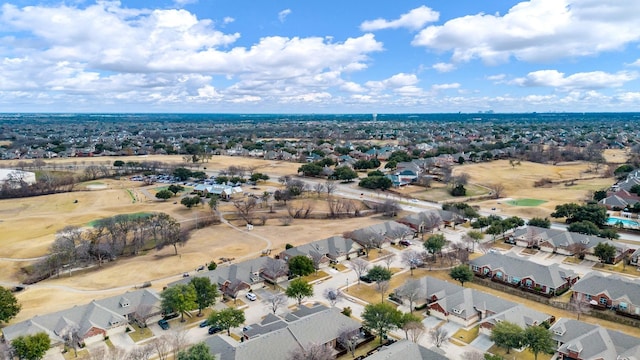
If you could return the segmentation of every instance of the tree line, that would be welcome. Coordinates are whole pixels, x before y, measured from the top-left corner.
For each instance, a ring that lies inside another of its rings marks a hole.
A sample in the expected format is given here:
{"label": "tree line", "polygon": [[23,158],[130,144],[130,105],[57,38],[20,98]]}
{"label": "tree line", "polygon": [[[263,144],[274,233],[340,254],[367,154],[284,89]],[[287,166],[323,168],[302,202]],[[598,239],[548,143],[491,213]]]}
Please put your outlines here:
{"label": "tree line", "polygon": [[[96,221],[91,229],[85,229],[75,226],[68,226],[57,232],[55,238],[46,255],[33,264],[22,269],[26,277],[24,283],[34,283],[53,276],[59,276],[66,268],[70,276],[73,269],[92,265],[102,266],[105,262],[113,261],[120,256],[135,256],[144,250],[155,249],[160,250],[168,246],[173,248],[176,255],[178,246],[183,246],[189,239],[189,229],[181,228],[180,224],[172,217],[164,213],[151,213],[149,214],[130,214],[118,215]],[[207,219],[202,219],[203,225]]]}

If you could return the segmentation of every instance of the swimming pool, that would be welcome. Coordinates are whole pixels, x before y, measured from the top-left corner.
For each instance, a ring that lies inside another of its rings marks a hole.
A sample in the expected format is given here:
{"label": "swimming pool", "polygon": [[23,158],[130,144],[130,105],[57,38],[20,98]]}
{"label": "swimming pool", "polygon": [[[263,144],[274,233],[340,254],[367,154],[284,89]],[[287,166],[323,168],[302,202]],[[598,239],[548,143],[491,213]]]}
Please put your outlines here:
{"label": "swimming pool", "polygon": [[610,216],[607,220],[607,225],[611,225],[614,226],[618,223],[621,222],[625,228],[635,228],[640,227],[640,222],[625,218],[613,217]]}

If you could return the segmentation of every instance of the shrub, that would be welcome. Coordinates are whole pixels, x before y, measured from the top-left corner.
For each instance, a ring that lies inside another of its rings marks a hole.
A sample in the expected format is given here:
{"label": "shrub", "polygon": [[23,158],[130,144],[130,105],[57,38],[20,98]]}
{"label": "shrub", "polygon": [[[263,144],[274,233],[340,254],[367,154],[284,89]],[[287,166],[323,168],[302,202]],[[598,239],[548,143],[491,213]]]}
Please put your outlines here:
{"label": "shrub", "polygon": [[341,313],[346,316],[349,317],[351,317],[352,311],[353,310],[349,307],[345,307]]}
{"label": "shrub", "polygon": [[216,265],[215,261],[211,261],[208,265],[208,270],[215,270],[217,267],[217,263]]}
{"label": "shrub", "polygon": [[285,250],[286,250],[290,249],[294,247],[292,244],[288,243],[285,245]]}
{"label": "shrub", "polygon": [[543,187],[552,184],[552,180],[549,178],[542,178],[535,182],[534,183],[534,187]]}

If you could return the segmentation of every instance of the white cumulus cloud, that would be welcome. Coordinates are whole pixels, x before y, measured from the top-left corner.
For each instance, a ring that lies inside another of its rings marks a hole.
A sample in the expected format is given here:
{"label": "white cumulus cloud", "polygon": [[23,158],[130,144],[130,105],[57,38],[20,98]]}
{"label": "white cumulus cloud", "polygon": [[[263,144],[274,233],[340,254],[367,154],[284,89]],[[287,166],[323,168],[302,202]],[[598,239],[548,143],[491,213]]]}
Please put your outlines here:
{"label": "white cumulus cloud", "polygon": [[451,72],[452,71],[456,69],[456,67],[455,65],[451,63],[446,63],[440,62],[433,65],[432,68],[441,73]]}
{"label": "white cumulus cloud", "polygon": [[525,77],[515,79],[511,82],[517,85],[527,87],[551,87],[568,90],[575,89],[599,89],[615,87],[621,87],[627,82],[637,79],[639,75],[635,72],[630,72],[622,71],[615,73],[608,73],[600,71],[577,73],[567,76],[563,73],[556,70],[542,70],[531,72]]}
{"label": "white cumulus cloud", "polygon": [[512,57],[525,61],[535,62],[597,54],[606,51],[620,50],[626,45],[640,39],[640,0],[622,0],[606,2],[593,0],[531,0],[521,2],[512,7],[504,16],[484,14],[469,15],[452,19],[440,26],[429,26],[418,33],[412,42],[413,46],[422,46],[441,51],[452,51],[452,61],[461,62],[480,59],[489,64],[495,64],[508,61]]}
{"label": "white cumulus cloud", "polygon": [[393,20],[386,20],[381,18],[373,20],[364,21],[360,26],[361,31],[374,31],[388,29],[406,28],[410,30],[417,30],[423,27],[428,23],[437,21],[439,18],[439,13],[424,5],[417,8],[413,9],[407,13],[400,16],[400,18]]}

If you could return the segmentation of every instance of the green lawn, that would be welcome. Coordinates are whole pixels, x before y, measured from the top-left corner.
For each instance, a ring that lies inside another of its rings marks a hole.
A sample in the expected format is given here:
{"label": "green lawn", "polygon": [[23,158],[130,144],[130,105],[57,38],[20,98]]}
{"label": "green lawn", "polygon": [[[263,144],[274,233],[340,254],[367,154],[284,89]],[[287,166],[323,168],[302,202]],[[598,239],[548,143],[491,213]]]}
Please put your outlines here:
{"label": "green lawn", "polygon": [[543,200],[527,198],[523,199],[514,199],[506,201],[504,202],[507,204],[513,206],[526,206],[531,207],[538,206],[548,201]]}
{"label": "green lawn", "polygon": [[135,331],[128,332],[129,337],[136,343],[145,339],[153,337],[153,335],[152,331],[148,328],[141,328],[137,325],[130,325]]}
{"label": "green lawn", "polygon": [[[145,217],[149,216],[153,213],[147,212],[136,212],[138,213],[124,214],[121,215],[125,215],[131,220]],[[89,222],[88,226],[94,226],[102,219],[98,219],[90,222]]]}

